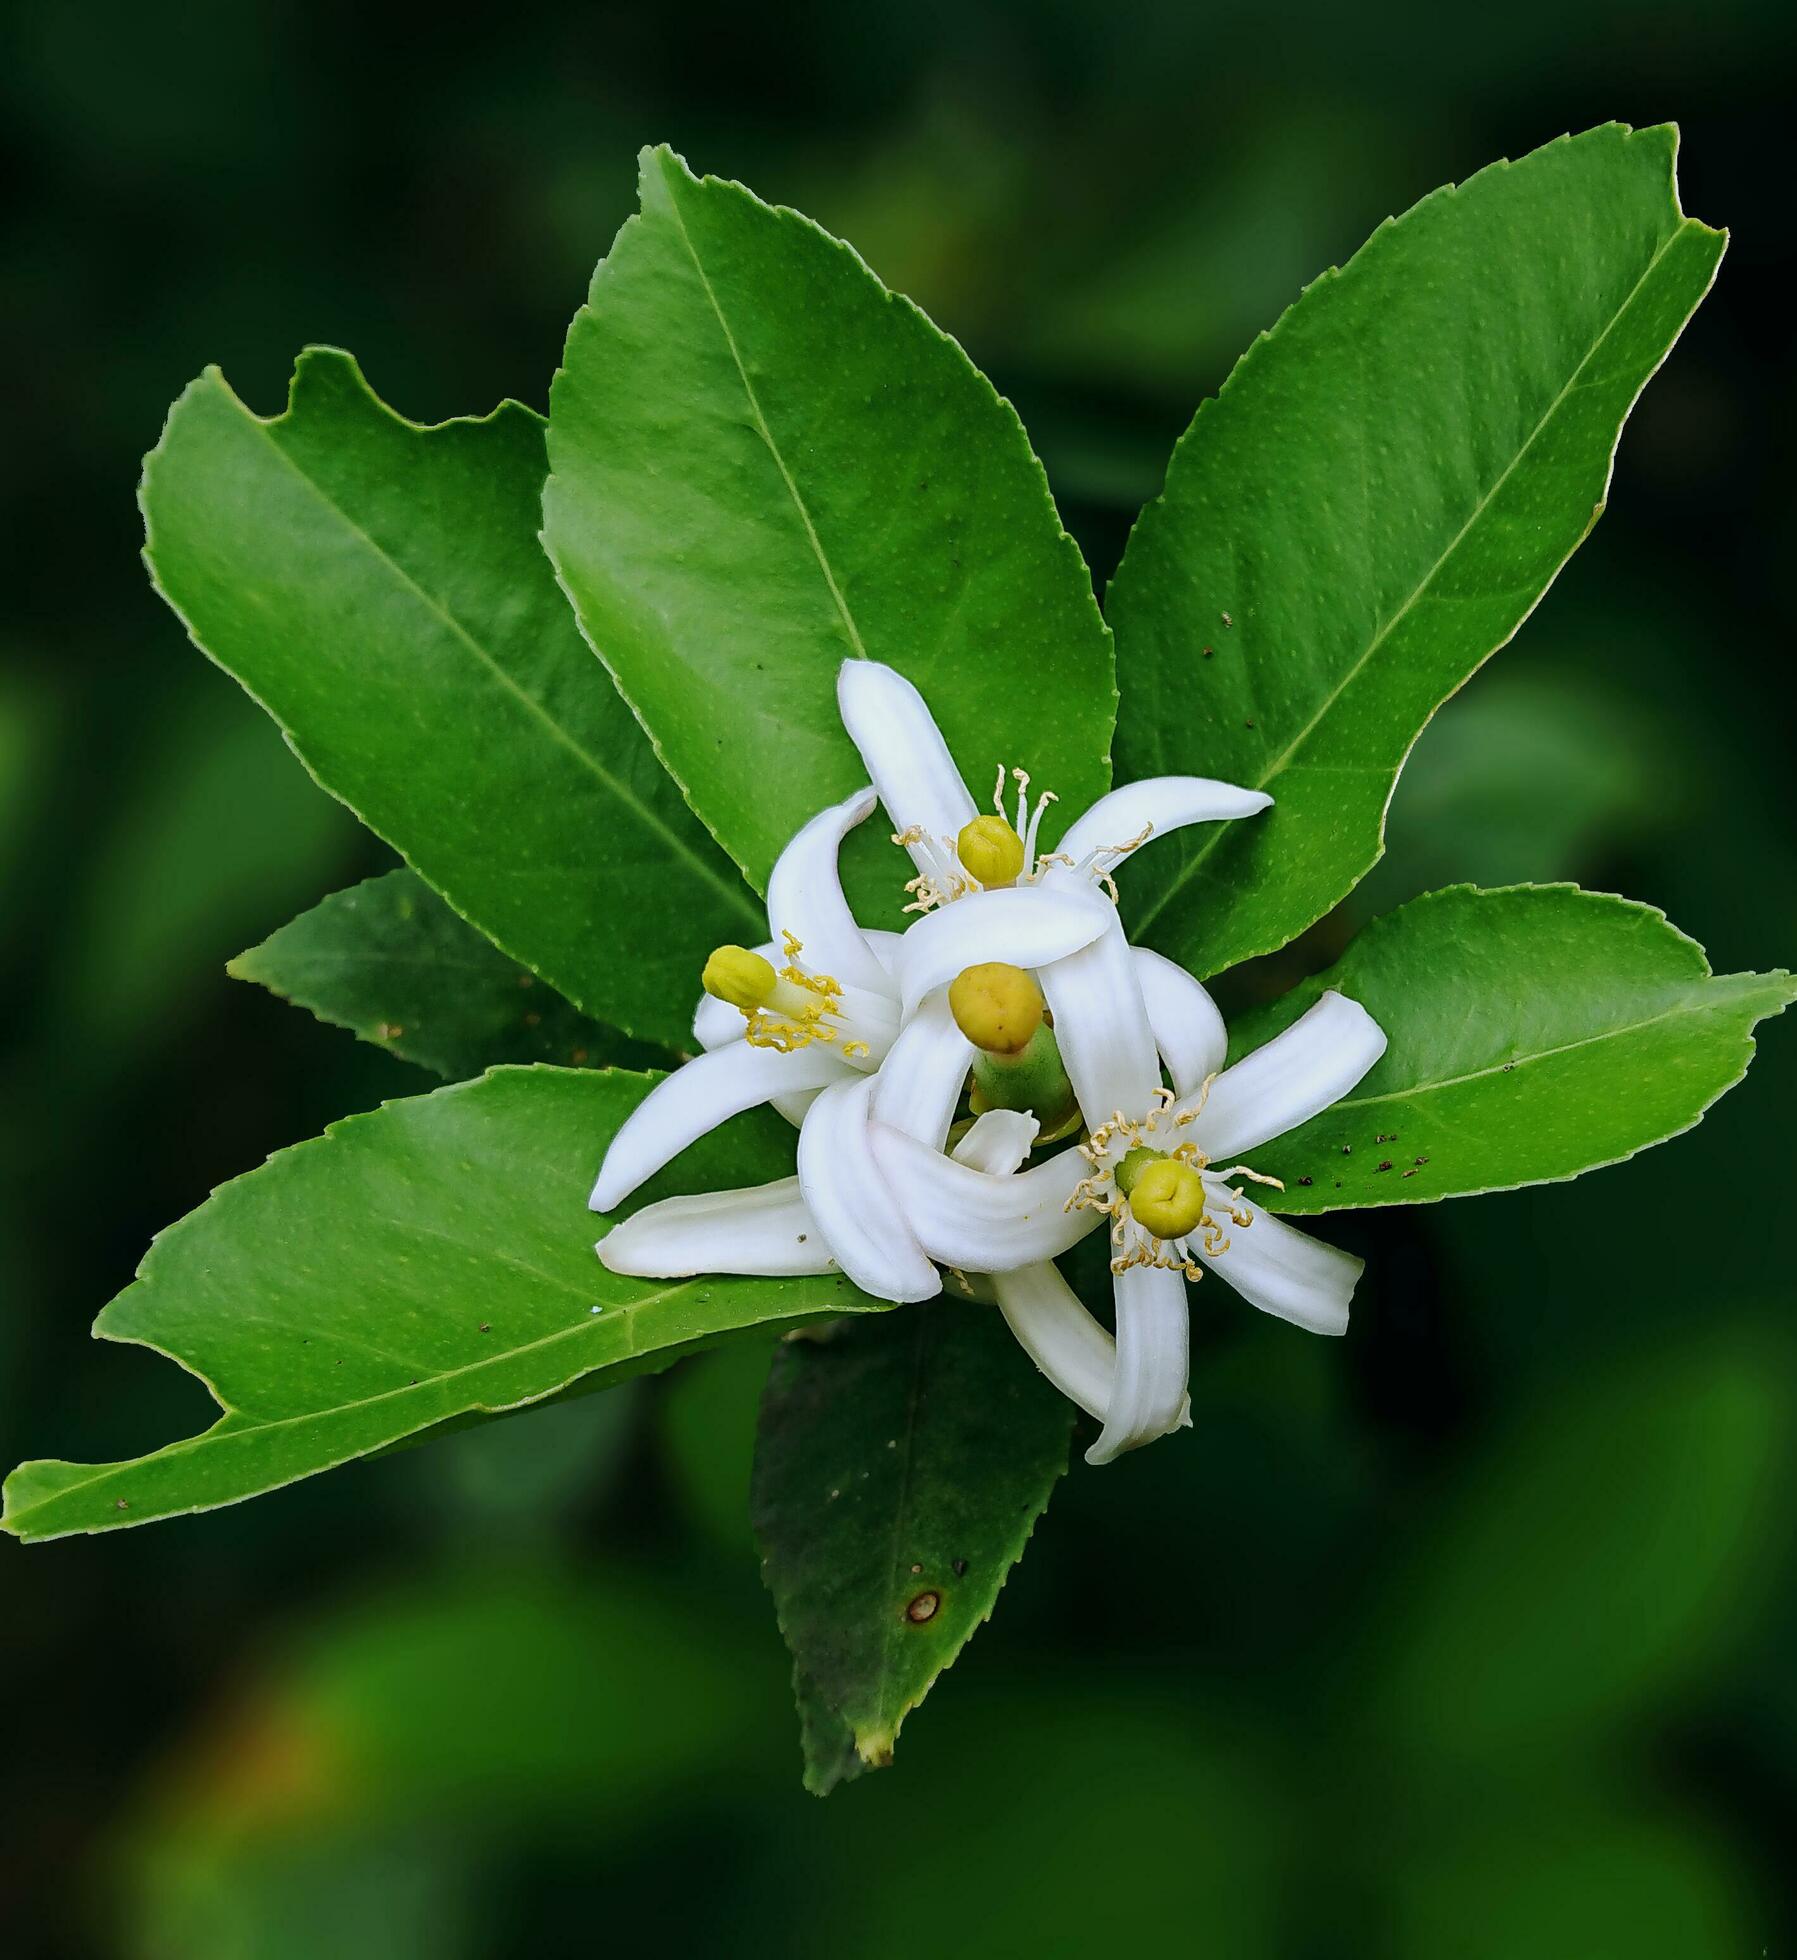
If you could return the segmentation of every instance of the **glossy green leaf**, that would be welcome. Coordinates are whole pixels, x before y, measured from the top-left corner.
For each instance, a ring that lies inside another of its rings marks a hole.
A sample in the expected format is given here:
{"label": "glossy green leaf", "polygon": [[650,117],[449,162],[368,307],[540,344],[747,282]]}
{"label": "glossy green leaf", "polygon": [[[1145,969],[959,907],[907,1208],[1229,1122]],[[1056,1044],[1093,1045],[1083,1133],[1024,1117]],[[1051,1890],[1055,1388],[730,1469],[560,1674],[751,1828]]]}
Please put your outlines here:
{"label": "glossy green leaf", "polygon": [[[1015,415],[958,347],[908,302],[888,292],[853,251],[795,212],[767,207],[739,185],[696,177],[665,147],[642,155],[640,216],[625,225],[574,322],[552,394],[545,540],[591,640],[705,820],[758,886],[795,827],[866,780],[836,715],[834,681],[844,657],[871,656],[904,671],[924,692],[975,795],[982,798],[999,762],[1024,766],[1074,814],[1107,786],[1115,700],[1109,642],[1080,553],[1061,528],[1043,475]],[[903,874],[888,847],[865,887],[889,898]]]}
{"label": "glossy green leaf", "polygon": [[784,1344],[763,1396],[752,1492],[753,1520],[765,1554],[764,1570],[795,1665],[808,1786],[822,1794],[852,1770],[848,1746],[867,1766],[888,1763],[901,1723],[985,1619],[1066,1465],[1073,1410],[1031,1368],[995,1310],[944,1301],[840,1328],[831,1337]]}
{"label": "glossy green leaf", "polygon": [[575,1066],[648,1066],[667,1058],[592,1019],[499,950],[455,912],[413,872],[401,869],[332,895],[229,963],[232,976],[260,984],[329,1022],[450,1079],[463,1079],[496,1064],[544,1061]]}
{"label": "glossy green leaf", "polygon": [[1561,884],[1485,891],[1463,885],[1424,896],[1365,929],[1337,964],[1234,1026],[1231,1057],[1251,1050],[1288,1025],[1328,987],[1364,1004],[1388,1035],[1387,1053],[1351,1094],[1310,1122],[1250,1153],[1254,1168],[1286,1181],[1266,1202],[1287,1213],[1418,1202],[1556,1180],[1619,1161],[1694,1126],[1711,1103],[1742,1078],[1754,1051],[1753,1026],[1797,997],[1789,973],[1712,975],[1701,948],[1651,907]]}
{"label": "glossy green leaf", "polygon": [[[228,1504],[390,1447],[433,1428],[538,1402],[578,1383],[595,1388],[657,1367],[738,1328],[792,1324],[878,1306],[843,1279],[640,1281],[608,1274],[591,1251],[599,1225],[584,1205],[589,1181],[610,1137],[647,1087],[643,1076],[517,1067],[350,1118],[228,1184],[154,1243],[135,1281],[99,1315],[97,1335],[163,1352],[203,1379],[224,1410],[212,1428],[137,1460],[114,1464],[26,1463],[6,1481],[4,1527],[26,1539],[100,1530]],[[777,1122],[717,1132],[646,1189],[645,1198],[767,1178]]]}
{"label": "glossy green leaf", "polygon": [[266,421],[250,413],[212,369],[177,401],[141,486],[151,574],[198,644],[268,709],[318,780],[359,813],[465,916],[586,1011],[643,1039],[683,1041],[699,964],[719,939],[764,935],[759,910],[731,866],[694,821],[576,629],[537,542],[544,458],[542,421],[515,402],[482,419],[418,428],[383,407],[346,354],[314,348],[299,359],[287,412]]}
{"label": "glossy green leaf", "polygon": [[1386,805],[1407,752],[1437,706],[1516,630],[1603,509],[1622,421],[1712,282],[1726,237],[1680,214],[1674,177],[1676,131],[1607,126],[1488,169],[1382,227],[1342,272],[1325,273],[1241,361],[1218,396],[1202,406],[1171,460],[1163,495],[1139,519],[1108,600],[1123,687],[1117,753],[1122,778],[1188,770],[1270,790],[1276,806],[1253,824],[1207,826],[1161,843],[1126,883],[1135,932],[1205,975],[1281,946],[1332,907],[1378,859]]}

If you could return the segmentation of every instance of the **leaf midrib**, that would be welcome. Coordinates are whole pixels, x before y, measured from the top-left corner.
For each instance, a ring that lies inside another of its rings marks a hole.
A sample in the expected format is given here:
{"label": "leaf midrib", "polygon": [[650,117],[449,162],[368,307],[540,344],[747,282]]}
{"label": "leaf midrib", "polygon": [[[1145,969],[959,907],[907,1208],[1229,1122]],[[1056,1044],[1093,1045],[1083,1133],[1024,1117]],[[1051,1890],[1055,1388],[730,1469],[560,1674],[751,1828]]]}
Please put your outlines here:
{"label": "leaf midrib", "polygon": [[742,357],[736,338],[692,239],[680,207],[678,188],[668,183],[668,201],[675,225],[713,312],[737,372],[757,430],[780,475],[796,510],[855,657],[868,658],[867,649],[824,549],[814,521],[773,433]]}
{"label": "leaf midrib", "polygon": [[[1384,643],[1421,600],[1577,387],[1586,371],[1634,303],[1674,243],[1688,231],[1695,221],[1684,218],[1671,230],[1530,433],[1457,532],[1391,617],[1376,633],[1301,730],[1249,787],[1264,789],[1281,774]],[[1207,835],[1139,917],[1137,932],[1144,934],[1231,832],[1229,826],[1211,826]]]}
{"label": "leaf midrib", "polygon": [[625,807],[746,918],[759,919],[752,903],[655,811],[609,770],[596,754],[573,736],[500,662],[435,595],[419,582],[330,492],[275,436],[275,422],[256,416],[231,394],[238,409],[318,502],[448,630],[565,750],[582,763],[613,799]]}
{"label": "leaf midrib", "polygon": [[1494,1076],[1499,1073],[1510,1072],[1605,1042],[1624,1039],[1681,1016],[1694,1014],[1709,1015],[1717,1004],[1687,999],[1643,1020],[1603,1030],[1587,1036],[1450,1077],[1399,1090],[1392,1090],[1365,1097],[1349,1094],[1332,1107],[1362,1109],[1382,1103],[1408,1102]]}

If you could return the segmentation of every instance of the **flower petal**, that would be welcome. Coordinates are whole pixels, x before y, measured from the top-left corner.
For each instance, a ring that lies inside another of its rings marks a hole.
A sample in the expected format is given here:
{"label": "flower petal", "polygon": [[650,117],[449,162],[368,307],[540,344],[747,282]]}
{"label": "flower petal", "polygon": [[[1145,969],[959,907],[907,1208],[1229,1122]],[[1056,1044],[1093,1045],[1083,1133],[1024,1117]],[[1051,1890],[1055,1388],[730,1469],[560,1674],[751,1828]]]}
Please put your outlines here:
{"label": "flower petal", "polygon": [[[877,1078],[860,1076],[830,1085],[818,1098],[800,1130],[797,1161],[799,1183],[806,1203],[844,1273],[866,1292],[898,1303],[933,1298],[942,1291],[942,1278],[909,1228],[875,1160],[870,1134],[869,1106]],[[919,1143],[914,1146],[934,1158],[937,1154]]]}
{"label": "flower petal", "polygon": [[1095,851],[1107,851],[1106,866],[1113,865],[1129,855],[1146,828],[1152,838],[1194,823],[1241,818],[1269,807],[1273,799],[1265,793],[1199,777],[1169,776],[1137,780],[1098,799],[1075,821],[1054,849],[1077,864]]}
{"label": "flower petal", "polygon": [[1156,1047],[1165,1062],[1177,1096],[1193,1096],[1208,1078],[1223,1068],[1227,1049],[1227,1033],[1222,1016],[1205,987],[1182,967],[1145,947],[1134,949],[1136,969]]}
{"label": "flower petal", "polygon": [[1098,1213],[1066,1210],[1072,1191],[1090,1167],[1074,1150],[1012,1176],[996,1176],[969,1168],[878,1121],[869,1125],[874,1154],[889,1185],[900,1196],[909,1225],[931,1258],[966,1271],[999,1272],[1050,1259],[1069,1249],[1099,1222]]}
{"label": "flower petal", "polygon": [[1109,1411],[1116,1354],[1114,1338],[1083,1305],[1051,1261],[993,1277],[1000,1311],[1035,1366],[1059,1391],[1103,1423]]}
{"label": "flower petal", "polygon": [[646,1207],[614,1227],[595,1247],[602,1263],[613,1272],[641,1277],[674,1278],[710,1273],[756,1276],[795,1276],[832,1270],[830,1247],[804,1204],[796,1176],[758,1186],[673,1198]]}
{"label": "flower petal", "polygon": [[1189,1360],[1189,1315],[1184,1274],[1162,1267],[1139,1265],[1113,1276],[1116,1317],[1116,1365],[1104,1430],[1085,1454],[1088,1464],[1103,1464],[1178,1427],[1186,1404]]}
{"label": "flower petal", "polygon": [[1386,1048],[1386,1035],[1360,1004],[1329,990],[1291,1026],[1218,1076],[1192,1129],[1192,1137],[1213,1162],[1237,1156],[1295,1128],[1341,1099],[1365,1076]]}
{"label": "flower petal", "polygon": [[953,979],[966,967],[989,961],[1005,961],[1030,970],[1067,956],[1094,941],[1118,916],[1110,902],[1088,888],[1055,889],[1042,886],[1021,886],[977,893],[955,900],[920,918],[905,934],[895,961],[894,977],[899,982],[905,1019],[925,996]]}
{"label": "flower petal", "polygon": [[927,998],[894,1043],[878,1073],[871,1109],[873,1115],[938,1150],[943,1149],[960,1095],[976,1053],[953,1020],[945,989]]}
{"label": "flower petal", "polygon": [[1040,1126],[1029,1112],[994,1109],[980,1113],[950,1154],[955,1161],[972,1169],[1001,1177],[1019,1169],[1032,1147]]}
{"label": "flower petal", "polygon": [[1055,1038],[1087,1127],[1095,1129],[1119,1110],[1137,1116],[1146,1111],[1160,1079],[1156,1048],[1133,957],[1114,907],[1106,930],[1080,950],[1041,967],[1038,977],[1053,1018]]}
{"label": "flower petal", "polygon": [[767,907],[770,935],[777,943],[789,931],[802,945],[801,963],[811,971],[827,973],[845,985],[882,993],[890,990],[885,969],[868,945],[842,893],[837,859],[844,835],[871,814],[877,800],[873,789],[863,789],[816,815],[797,832],[778,857],[769,879]]}
{"label": "flower petal", "polygon": [[1230,1223],[1213,1202],[1212,1208],[1226,1235],[1226,1250],[1214,1255],[1205,1253],[1199,1234],[1188,1241],[1194,1254],[1229,1283],[1251,1305],[1319,1334],[1339,1335],[1346,1331],[1352,1294],[1365,1262],[1296,1228],[1237,1194],[1232,1194],[1235,1212],[1251,1218],[1248,1227]]}
{"label": "flower petal", "polygon": [[815,1044],[787,1055],[739,1041],[702,1054],[664,1078],[631,1113],[612,1140],[590,1200],[591,1209],[608,1212],[689,1144],[737,1113],[778,1097],[817,1089],[854,1071],[828,1047]]}
{"label": "flower petal", "polygon": [[[897,833],[918,825],[931,839],[954,838],[977,811],[922,696],[911,682],[883,663],[852,657],[838,670],[838,710]],[[931,861],[926,852],[913,846],[912,855],[920,870],[929,870]]]}

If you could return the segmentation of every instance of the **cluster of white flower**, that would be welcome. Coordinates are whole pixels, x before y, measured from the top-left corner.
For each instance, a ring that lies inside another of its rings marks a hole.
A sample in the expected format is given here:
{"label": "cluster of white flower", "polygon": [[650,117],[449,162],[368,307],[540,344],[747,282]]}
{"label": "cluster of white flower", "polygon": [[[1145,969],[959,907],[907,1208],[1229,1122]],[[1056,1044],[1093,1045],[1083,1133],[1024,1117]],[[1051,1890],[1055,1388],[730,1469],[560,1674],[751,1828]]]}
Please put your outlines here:
{"label": "cluster of white flower", "polygon": [[[769,1102],[798,1127],[797,1175],[767,1185],[654,1203],[612,1228],[597,1250],[612,1271],[645,1276],[843,1273],[871,1295],[906,1303],[955,1289],[996,1304],[1042,1373],[1104,1425],[1087,1458],[1101,1463],[1187,1420],[1188,1282],[1210,1267],[1252,1305],[1319,1332],[1342,1333],[1361,1263],[1261,1210],[1239,1185],[1270,1182],[1236,1160],[1347,1095],[1383,1052],[1386,1037],[1360,1005],[1329,992],[1284,1033],[1227,1069],[1224,1022],[1204,986],[1169,960],[1126,941],[1110,872],[1151,837],[1192,823],[1252,818],[1269,796],[1192,776],[1142,780],[1104,796],[1072,824],[1053,853],[1037,853],[1045,796],[1029,807],[1028,779],[1016,770],[1014,818],[1005,815],[1003,770],[992,815],[980,815],[920,694],[890,667],[855,659],[839,675],[839,708],[874,785],[811,819],[781,854],[768,886],[768,944],[719,948],[708,963],[693,1032],[701,1053],[654,1088],[612,1140],[591,1203],[608,1212],[695,1139],[743,1109]],[[840,843],[879,800],[917,869],[903,933],[863,928],[852,915],[837,874]],[[1053,1262],[1101,1223],[1111,1235],[1115,1335],[1084,1308]]]}

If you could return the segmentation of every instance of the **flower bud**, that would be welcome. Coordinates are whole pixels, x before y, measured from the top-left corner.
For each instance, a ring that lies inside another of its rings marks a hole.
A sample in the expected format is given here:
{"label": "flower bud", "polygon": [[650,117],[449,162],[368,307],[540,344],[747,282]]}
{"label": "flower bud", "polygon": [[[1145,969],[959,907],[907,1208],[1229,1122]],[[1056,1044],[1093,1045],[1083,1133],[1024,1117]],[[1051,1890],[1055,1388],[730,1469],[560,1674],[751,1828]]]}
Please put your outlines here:
{"label": "flower bud", "polygon": [[776,970],[766,958],[738,945],[726,944],[715,949],[708,958],[702,974],[702,985],[707,994],[747,1011],[762,1006],[773,996],[777,982]]}
{"label": "flower bud", "polygon": [[975,1047],[1000,1059],[1021,1055],[1044,1020],[1044,999],[1035,979],[1022,968],[1003,962],[987,962],[964,969],[949,986],[949,1006],[958,1028]]}
{"label": "flower bud", "polygon": [[974,817],[957,834],[956,849],[961,864],[981,886],[989,889],[1012,885],[1024,868],[1024,845],[1016,830],[1001,816],[989,814]]}

